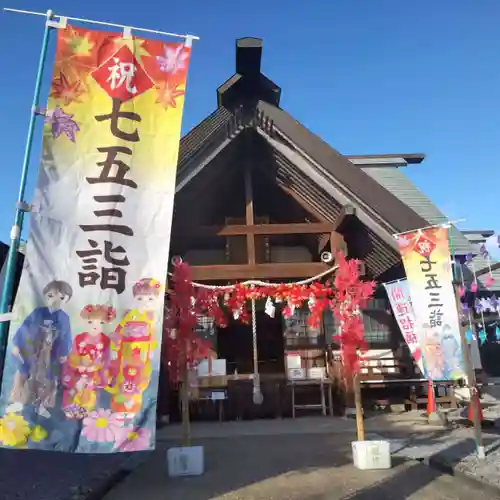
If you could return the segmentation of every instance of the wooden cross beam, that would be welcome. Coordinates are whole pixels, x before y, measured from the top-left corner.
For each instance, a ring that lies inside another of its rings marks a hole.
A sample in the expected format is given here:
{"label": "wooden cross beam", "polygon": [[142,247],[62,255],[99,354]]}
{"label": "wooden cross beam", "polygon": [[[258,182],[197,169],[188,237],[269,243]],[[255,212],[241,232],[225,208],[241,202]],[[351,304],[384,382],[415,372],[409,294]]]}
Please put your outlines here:
{"label": "wooden cross beam", "polygon": [[329,233],[334,230],[334,224],[327,222],[312,222],[310,223],[270,224],[253,224],[255,225],[242,224],[218,226],[204,226],[180,228],[179,233],[188,236],[204,237],[217,236],[226,237],[252,235],[276,235],[299,234],[316,234]]}

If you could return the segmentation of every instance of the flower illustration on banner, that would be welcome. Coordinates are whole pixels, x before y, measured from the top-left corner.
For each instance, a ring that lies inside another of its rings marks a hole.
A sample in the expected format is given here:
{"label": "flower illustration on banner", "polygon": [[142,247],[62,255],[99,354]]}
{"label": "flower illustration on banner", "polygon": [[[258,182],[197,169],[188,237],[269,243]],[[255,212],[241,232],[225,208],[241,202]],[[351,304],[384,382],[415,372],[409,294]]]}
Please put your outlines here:
{"label": "flower illustration on banner", "polygon": [[81,420],[88,416],[88,412],[85,408],[72,404],[74,405],[70,405],[64,409],[64,413],[66,417],[66,418],[71,419]]}
{"label": "flower illustration on banner", "polygon": [[70,141],[75,142],[76,138],[75,134],[80,130],[76,122],[72,119],[73,115],[67,114],[58,106],[53,110],[47,111],[45,121],[52,125],[52,134],[55,139],[63,133]]}
{"label": "flower illustration on banner", "polygon": [[48,432],[42,427],[38,425],[34,427],[31,429],[30,440],[36,443],[40,442],[47,438],[48,434]]}
{"label": "flower illustration on banner", "polygon": [[0,421],[0,442],[6,446],[15,447],[19,447],[23,446],[27,443],[30,432],[30,428],[28,422],[20,415],[11,413],[4,416]]}
{"label": "flower illustration on banner", "polygon": [[151,431],[146,428],[135,428],[132,426],[128,426],[121,429],[119,436],[117,436],[116,441],[115,448],[123,452],[130,452],[141,451],[150,448]]}
{"label": "flower illustration on banner", "polygon": [[165,44],[164,49],[164,56],[156,56],[159,66],[161,71],[165,73],[175,74],[180,70],[185,69],[187,61],[189,57],[189,52],[185,49],[183,45],[178,45],[172,48]]}
{"label": "flower illustration on banner", "polygon": [[158,92],[158,96],[155,102],[163,105],[165,109],[172,108],[177,108],[177,104],[176,99],[181,96],[185,94],[184,90],[177,89],[179,84],[173,84],[169,82],[161,82],[157,87]]}
{"label": "flower illustration on banner", "polygon": [[80,102],[79,98],[85,91],[80,80],[77,80],[72,83],[70,83],[67,77],[61,71],[59,78],[54,80],[52,84],[52,91],[51,96],[56,99],[59,99],[63,101],[65,105],[69,105],[73,102]]}
{"label": "flower illustration on banner", "polygon": [[91,412],[89,416],[83,419],[83,427],[82,434],[88,441],[93,442],[105,443],[106,442],[115,442],[116,438],[120,433],[123,427],[123,419],[110,410],[100,409]]}

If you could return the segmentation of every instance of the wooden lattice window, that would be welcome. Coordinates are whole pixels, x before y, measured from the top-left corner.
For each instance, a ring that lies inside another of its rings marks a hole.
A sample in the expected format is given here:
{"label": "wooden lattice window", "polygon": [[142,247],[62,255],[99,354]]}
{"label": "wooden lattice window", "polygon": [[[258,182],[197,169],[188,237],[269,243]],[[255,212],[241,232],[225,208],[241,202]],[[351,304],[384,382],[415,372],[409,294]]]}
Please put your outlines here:
{"label": "wooden lattice window", "polygon": [[315,328],[308,325],[308,318],[310,314],[309,309],[296,309],[292,317],[284,318],[285,335],[285,344],[287,349],[292,349],[295,347],[302,346],[311,348],[324,346],[324,336],[321,329],[321,325]]}
{"label": "wooden lattice window", "polygon": [[[365,331],[365,339],[369,345],[388,344],[391,338],[391,328],[389,319],[386,311],[388,306],[387,301],[382,298],[376,298],[371,300],[363,311],[363,319]],[[337,344],[332,337],[339,332],[339,325],[337,320],[331,310],[327,310],[324,314],[323,320],[326,342],[333,345],[334,349]]]}

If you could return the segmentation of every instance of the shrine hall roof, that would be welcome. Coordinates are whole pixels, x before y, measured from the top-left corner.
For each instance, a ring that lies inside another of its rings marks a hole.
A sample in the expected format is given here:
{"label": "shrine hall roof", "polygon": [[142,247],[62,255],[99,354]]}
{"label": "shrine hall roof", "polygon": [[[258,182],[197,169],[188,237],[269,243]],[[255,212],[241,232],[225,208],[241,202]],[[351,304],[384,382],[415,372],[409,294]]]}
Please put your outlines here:
{"label": "shrine hall roof", "polygon": [[[225,149],[243,130],[252,129],[262,137],[272,149],[275,160],[293,181],[302,198],[326,218],[334,222],[342,205],[346,203],[352,204],[360,210],[358,217],[369,230],[369,239],[379,252],[371,264],[380,274],[400,261],[393,233],[406,232],[446,220],[443,214],[431,214],[423,208],[432,204],[428,198],[426,203],[418,203],[416,195],[408,196],[408,179],[403,175],[384,183],[382,172],[385,168],[364,168],[368,164],[380,163],[397,166],[420,163],[424,158],[422,154],[376,156],[366,155],[346,157],[341,154],[279,107],[281,88],[260,72],[260,61],[262,50],[262,40],[249,38],[237,40],[236,73],[220,86],[217,92],[218,108],[196,126],[181,139],[178,164],[176,193],[180,191]],[[452,233],[456,241],[456,248],[465,254],[471,251],[470,245],[460,232],[453,228]],[[404,189],[394,189],[393,181],[405,184],[406,194],[402,194]],[[398,167],[389,169],[398,173]]]}

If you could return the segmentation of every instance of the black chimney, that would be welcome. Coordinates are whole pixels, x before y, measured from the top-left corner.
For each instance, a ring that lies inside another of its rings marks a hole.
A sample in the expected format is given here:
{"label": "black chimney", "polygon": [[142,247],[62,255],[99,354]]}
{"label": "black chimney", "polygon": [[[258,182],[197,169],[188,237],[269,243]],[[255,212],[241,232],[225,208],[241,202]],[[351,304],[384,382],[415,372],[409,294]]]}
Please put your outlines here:
{"label": "black chimney", "polygon": [[241,74],[242,76],[255,77],[259,77],[261,70],[262,44],[262,39],[250,37],[245,38],[236,39],[236,73]]}
{"label": "black chimney", "polygon": [[263,42],[261,38],[247,37],[236,40],[236,73],[220,86],[217,90],[217,98],[218,106],[224,106],[230,109],[243,106],[253,106],[260,100],[279,106],[281,92],[281,88],[262,74],[261,69],[262,48]]}

